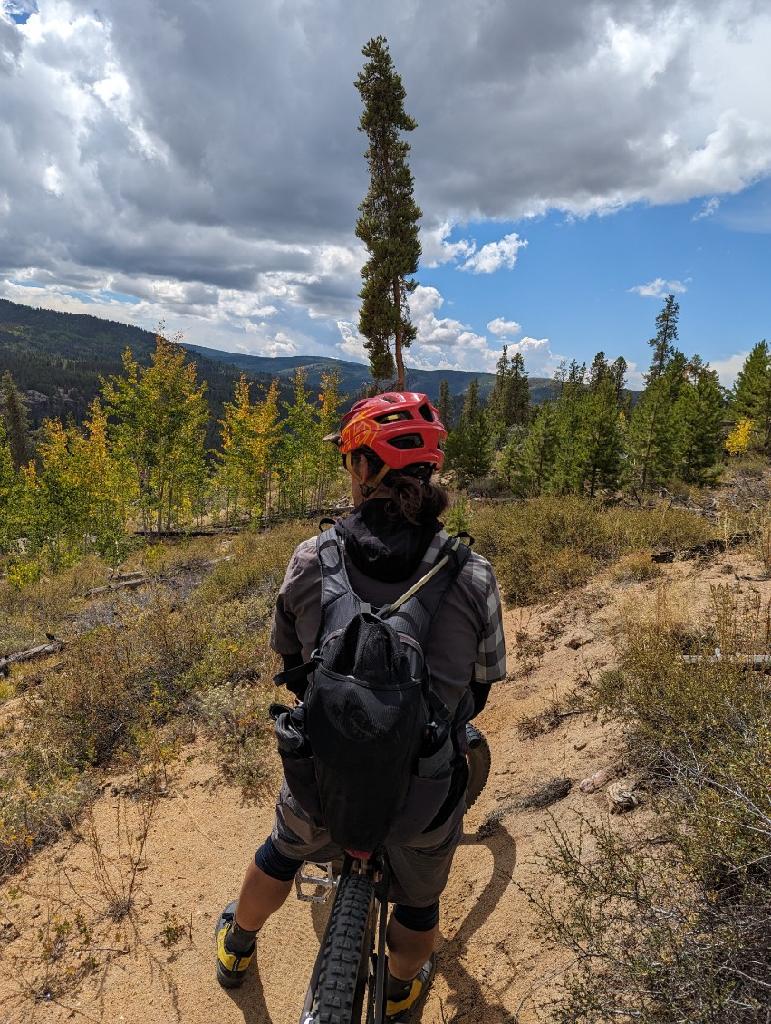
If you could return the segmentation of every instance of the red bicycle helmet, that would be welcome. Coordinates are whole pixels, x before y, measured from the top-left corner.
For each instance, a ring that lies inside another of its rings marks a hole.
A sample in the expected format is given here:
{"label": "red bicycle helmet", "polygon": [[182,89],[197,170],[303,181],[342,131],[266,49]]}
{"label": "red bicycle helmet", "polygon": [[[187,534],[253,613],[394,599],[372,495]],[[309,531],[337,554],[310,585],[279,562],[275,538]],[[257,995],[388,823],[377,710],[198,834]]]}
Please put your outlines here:
{"label": "red bicycle helmet", "polygon": [[346,455],[358,449],[369,448],[391,469],[402,469],[422,462],[439,469],[444,461],[443,443],[448,433],[440,419],[438,411],[424,394],[411,392],[387,392],[375,397],[358,401],[343,418],[339,435],[329,435],[337,444],[342,454]]}

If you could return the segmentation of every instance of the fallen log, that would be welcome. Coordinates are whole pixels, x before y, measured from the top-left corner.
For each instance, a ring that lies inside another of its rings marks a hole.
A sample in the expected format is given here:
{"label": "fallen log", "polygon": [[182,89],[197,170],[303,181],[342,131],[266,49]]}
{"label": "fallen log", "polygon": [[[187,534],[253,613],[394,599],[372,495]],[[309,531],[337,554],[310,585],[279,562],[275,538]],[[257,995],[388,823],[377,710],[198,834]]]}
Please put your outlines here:
{"label": "fallen log", "polygon": [[86,592],[85,597],[90,598],[105,593],[116,591],[123,589],[133,589],[150,582],[153,577],[147,576],[142,576],[129,579],[121,580],[94,588]]}
{"label": "fallen log", "polygon": [[6,675],[10,665],[38,659],[52,655],[62,650],[65,645],[65,641],[58,639],[54,639],[46,644],[36,646],[23,651],[16,652],[0,658],[0,675]]}

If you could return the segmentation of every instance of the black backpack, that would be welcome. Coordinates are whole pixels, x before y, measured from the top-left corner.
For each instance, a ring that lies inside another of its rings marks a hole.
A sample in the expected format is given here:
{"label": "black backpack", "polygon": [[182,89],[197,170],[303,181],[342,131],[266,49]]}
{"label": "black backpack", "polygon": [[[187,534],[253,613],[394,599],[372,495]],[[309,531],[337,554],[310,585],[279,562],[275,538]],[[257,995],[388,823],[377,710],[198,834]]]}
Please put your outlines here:
{"label": "black backpack", "polygon": [[449,799],[456,757],[452,716],[432,690],[423,652],[438,608],[469,556],[469,548],[457,537],[449,538],[432,568],[396,602],[377,610],[355,595],[346,572],[343,541],[333,528],[320,535],[316,545],[322,573],[322,612],[318,646],[310,663],[276,676],[276,682],[285,684],[303,699],[293,711],[276,705],[276,734],[287,785],[295,800],[316,823],[326,826],[333,841],[345,849],[369,853],[384,843],[404,841],[422,832]]}

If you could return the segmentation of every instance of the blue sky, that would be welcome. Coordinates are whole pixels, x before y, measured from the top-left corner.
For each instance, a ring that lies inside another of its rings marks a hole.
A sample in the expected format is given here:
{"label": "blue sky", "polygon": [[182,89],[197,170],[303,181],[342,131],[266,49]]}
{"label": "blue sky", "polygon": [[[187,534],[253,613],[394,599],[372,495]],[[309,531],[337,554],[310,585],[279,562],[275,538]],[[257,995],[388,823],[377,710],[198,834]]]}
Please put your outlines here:
{"label": "blue sky", "polygon": [[[646,342],[654,332],[654,318],[670,288],[680,304],[680,345],[686,353],[698,353],[715,364],[728,379],[737,367],[736,354],[746,353],[759,339],[771,335],[771,220],[763,224],[763,215],[771,216],[771,187],[767,180],[717,202],[703,199],[675,205],[636,204],[608,215],[577,218],[558,213],[519,222],[474,224],[453,231],[448,240],[471,236],[481,245],[514,231],[529,244],[518,253],[516,266],[488,275],[468,275],[448,265],[421,269],[420,283],[435,286],[446,297],[446,312],[482,333],[494,315],[521,324],[523,332],[510,335],[514,342],[524,334],[537,339],[548,338],[552,355],[589,361],[598,349],[610,356],[623,355],[644,373],[650,352]],[[648,284],[652,294],[640,294],[634,287]]]}
{"label": "blue sky", "polygon": [[0,0],[0,297],[154,327],[161,321],[197,345],[271,355],[315,353],[364,360],[357,324],[362,247],[353,234],[358,205],[368,185],[354,78],[361,65],[361,46],[371,35],[386,33],[419,128],[409,137],[425,254],[410,307],[418,335],[407,363],[430,368],[493,369],[503,344],[521,352],[532,375],[551,374],[562,357],[589,361],[598,349],[628,358],[633,386],[649,364],[647,345],[662,298],[672,289],[681,305],[680,347],[709,359],[729,385],[754,342],[771,333],[771,107],[771,7],[751,0],[576,0],[567,5],[531,0],[365,0],[352,6],[344,0],[231,0],[225,7],[164,0]]}

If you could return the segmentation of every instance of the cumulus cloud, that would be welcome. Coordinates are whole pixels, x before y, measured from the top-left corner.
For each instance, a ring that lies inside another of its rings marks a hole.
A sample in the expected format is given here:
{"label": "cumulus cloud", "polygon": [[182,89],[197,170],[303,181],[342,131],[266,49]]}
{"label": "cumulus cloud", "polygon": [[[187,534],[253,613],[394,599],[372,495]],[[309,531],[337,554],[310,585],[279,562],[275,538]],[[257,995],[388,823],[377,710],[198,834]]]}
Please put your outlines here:
{"label": "cumulus cloud", "polygon": [[628,290],[643,297],[648,297],[661,298],[669,294],[680,294],[687,291],[687,287],[685,283],[676,279],[668,280],[659,277],[645,284],[640,284],[632,287]]}
{"label": "cumulus cloud", "polygon": [[183,319],[183,327],[201,343],[259,342],[246,328],[270,320],[267,345],[281,329],[299,345],[335,346],[338,322],[355,322],[361,250],[353,235],[356,208],[367,186],[357,95],[353,87],[363,41],[382,30],[388,37],[419,127],[410,140],[418,201],[424,212],[424,266],[453,263],[472,274],[513,267],[524,240],[514,234],[480,247],[452,232],[479,218],[514,219],[558,209],[579,217],[636,202],[666,203],[736,192],[771,171],[771,128],[767,108],[771,15],[766,6],[742,0],[580,0],[559,6],[532,0],[448,0],[425,15],[425,4],[399,0],[385,7],[331,0],[319,6],[296,0],[232,1],[225,16],[218,5],[162,0],[3,0],[0,9],[0,275],[4,291],[37,285],[39,300],[83,302],[73,289],[89,291],[97,308],[115,309],[112,278],[131,299],[120,317],[138,322],[159,312]]}
{"label": "cumulus cloud", "polygon": [[422,264],[426,267],[433,268],[445,263],[452,262],[466,258],[474,253],[476,249],[476,243],[465,238],[454,242],[448,242],[449,236],[454,226],[448,219],[431,228],[423,227],[421,234]]}
{"label": "cumulus cloud", "polygon": [[519,250],[528,245],[528,241],[522,238],[515,232],[506,235],[498,241],[485,244],[477,251],[467,258],[459,269],[477,274],[483,273],[488,274],[493,273],[502,268],[512,269],[517,261]]}
{"label": "cumulus cloud", "polygon": [[515,321],[498,317],[487,323],[487,327],[490,332],[499,337],[513,335],[520,333],[522,329],[521,325]]}

